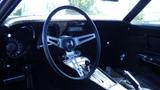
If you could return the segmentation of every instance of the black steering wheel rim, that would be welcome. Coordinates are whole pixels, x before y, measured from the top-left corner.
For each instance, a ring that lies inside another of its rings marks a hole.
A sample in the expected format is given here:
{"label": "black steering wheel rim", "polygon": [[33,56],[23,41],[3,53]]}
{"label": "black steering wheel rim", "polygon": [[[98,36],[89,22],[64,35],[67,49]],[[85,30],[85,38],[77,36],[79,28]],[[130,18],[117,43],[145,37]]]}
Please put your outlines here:
{"label": "black steering wheel rim", "polygon": [[[80,80],[85,79],[91,76],[94,72],[99,63],[101,52],[101,43],[99,34],[95,24],[94,23],[85,12],[78,8],[73,6],[65,5],[67,6],[62,6],[57,8],[50,13],[48,17],[44,23],[43,27],[42,36],[43,50],[44,48],[45,55],[49,63],[53,70],[57,72],[58,74],[62,75],[71,79],[78,80]],[[54,15],[59,11],[64,9],[68,9],[73,10],[81,14],[86,18],[94,32],[96,37],[97,48],[95,49],[97,49],[96,56],[97,54],[96,59],[96,61],[94,62],[92,70],[86,75],[85,75],[81,77],[74,77],[69,75],[65,73],[57,66],[52,57],[49,50],[47,40],[47,32],[49,24],[49,23]]]}

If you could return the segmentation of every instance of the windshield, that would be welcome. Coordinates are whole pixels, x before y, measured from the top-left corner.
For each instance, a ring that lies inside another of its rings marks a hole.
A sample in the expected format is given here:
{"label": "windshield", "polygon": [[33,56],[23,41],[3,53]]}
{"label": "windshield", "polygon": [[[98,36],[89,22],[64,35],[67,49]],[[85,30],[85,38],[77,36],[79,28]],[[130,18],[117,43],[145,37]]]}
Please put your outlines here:
{"label": "windshield", "polygon": [[[72,5],[78,7],[84,11],[93,19],[99,19],[116,20],[123,20],[123,19],[129,12],[138,2],[140,0],[119,0],[118,2],[114,2],[102,0],[22,0],[22,1],[12,13],[10,16],[10,17],[17,16],[48,16],[51,11],[60,6],[65,5]],[[77,15],[74,13],[70,13],[64,12],[63,15]]]}

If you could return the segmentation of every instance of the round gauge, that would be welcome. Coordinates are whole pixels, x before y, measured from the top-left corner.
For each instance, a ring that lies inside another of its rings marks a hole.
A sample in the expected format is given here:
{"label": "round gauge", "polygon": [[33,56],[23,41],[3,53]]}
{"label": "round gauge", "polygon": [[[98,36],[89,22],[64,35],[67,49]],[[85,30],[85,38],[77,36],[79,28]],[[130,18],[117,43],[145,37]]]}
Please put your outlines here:
{"label": "round gauge", "polygon": [[10,38],[7,43],[6,46],[6,52],[9,57],[14,58],[20,57],[23,53],[23,47],[22,43],[18,42],[18,40],[11,38]]}

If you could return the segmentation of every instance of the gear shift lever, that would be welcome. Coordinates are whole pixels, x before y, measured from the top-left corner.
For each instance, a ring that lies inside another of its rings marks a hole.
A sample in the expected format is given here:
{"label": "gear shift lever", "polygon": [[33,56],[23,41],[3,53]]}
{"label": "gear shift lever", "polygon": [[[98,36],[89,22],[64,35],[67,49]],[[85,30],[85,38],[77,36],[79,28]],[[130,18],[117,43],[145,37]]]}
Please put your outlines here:
{"label": "gear shift lever", "polygon": [[124,70],[123,69],[123,74],[132,84],[136,90],[142,90],[140,84],[139,83],[128,71]]}

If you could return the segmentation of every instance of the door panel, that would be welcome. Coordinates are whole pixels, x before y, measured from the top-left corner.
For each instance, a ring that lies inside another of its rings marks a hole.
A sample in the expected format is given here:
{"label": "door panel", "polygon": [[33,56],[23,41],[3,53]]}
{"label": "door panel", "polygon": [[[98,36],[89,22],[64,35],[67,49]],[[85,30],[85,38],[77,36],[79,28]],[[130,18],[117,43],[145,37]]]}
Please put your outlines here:
{"label": "door panel", "polygon": [[[140,26],[132,25],[130,26],[129,37],[129,41],[128,39],[129,45],[129,54],[130,54],[133,56],[129,58],[133,59],[131,58],[135,59],[132,61],[138,60],[139,63],[139,60],[137,59],[142,57],[139,57],[139,54],[144,54],[145,56],[149,56],[151,60],[146,62],[151,62],[152,65],[154,63],[151,61],[156,61],[160,59],[159,56],[160,58],[160,26],[159,28],[156,26]],[[159,66],[160,66],[160,65],[155,63],[154,65]],[[156,57],[156,59],[153,58]]]}
{"label": "door panel", "polygon": [[147,81],[151,83],[152,85],[149,86],[158,86],[158,83],[160,83],[160,76],[159,78],[160,72],[160,27],[156,26],[144,26],[134,25],[130,25],[129,35],[128,40],[128,53],[127,64],[130,70],[131,70],[138,73],[135,74],[141,76]]}

